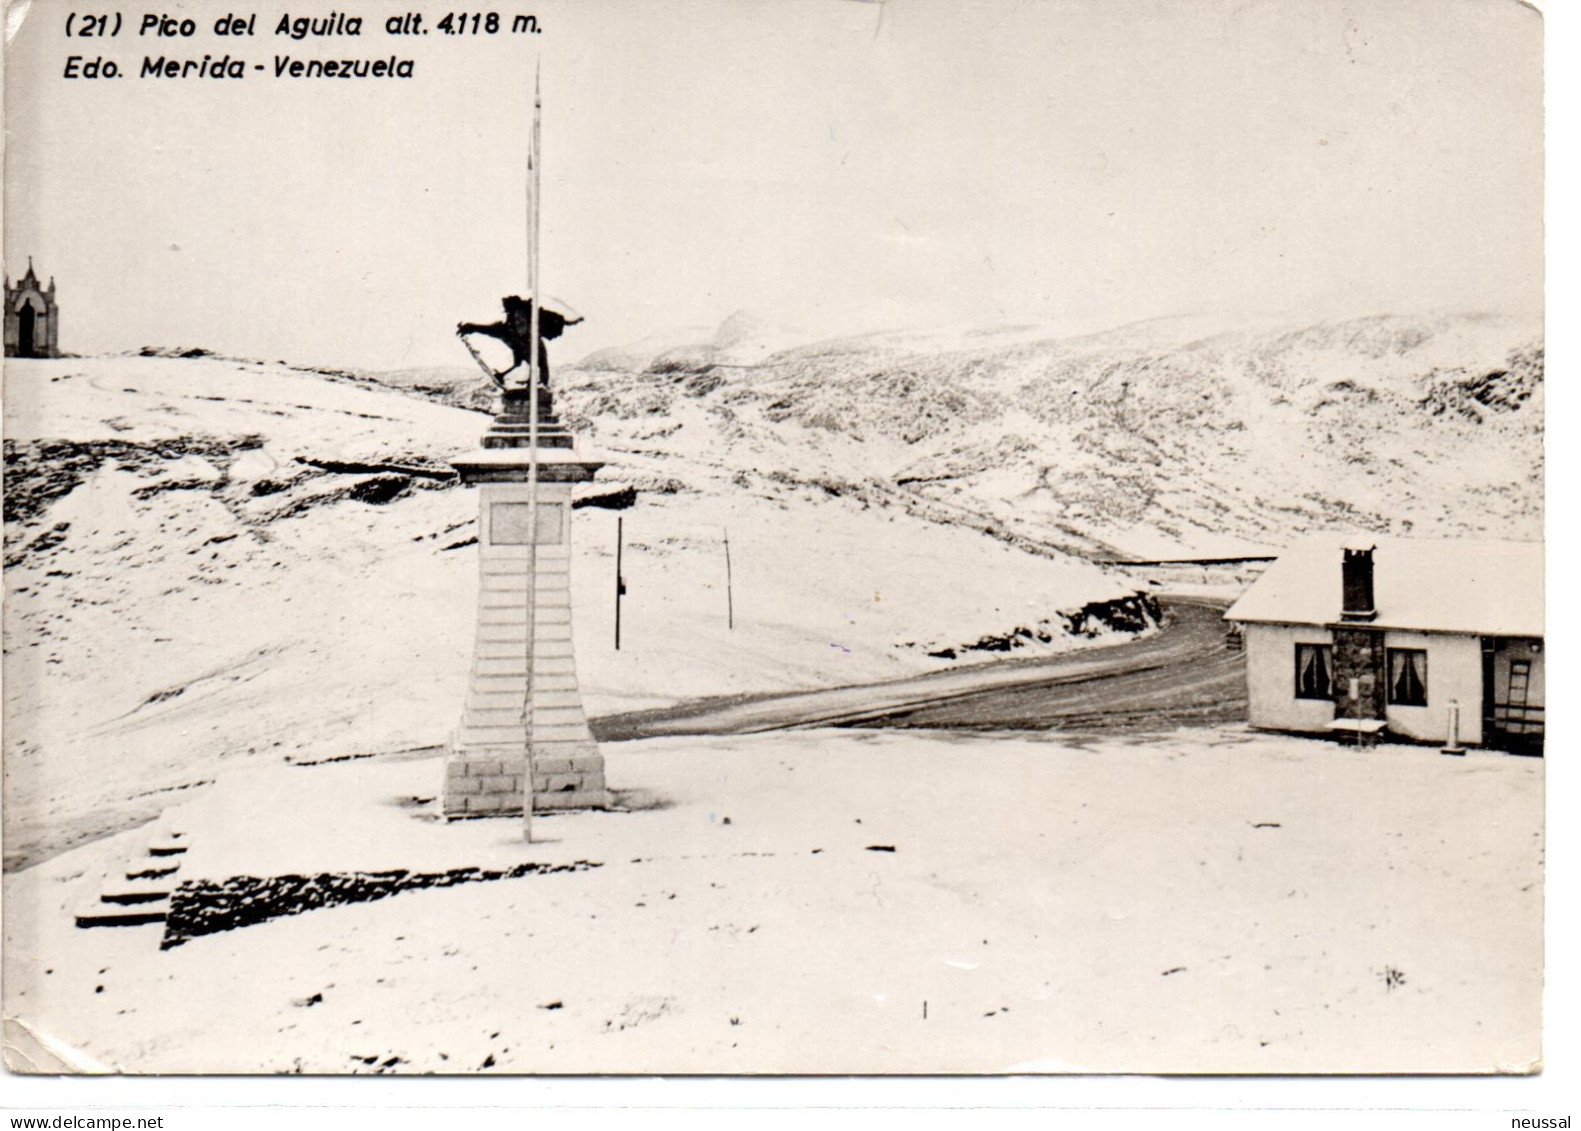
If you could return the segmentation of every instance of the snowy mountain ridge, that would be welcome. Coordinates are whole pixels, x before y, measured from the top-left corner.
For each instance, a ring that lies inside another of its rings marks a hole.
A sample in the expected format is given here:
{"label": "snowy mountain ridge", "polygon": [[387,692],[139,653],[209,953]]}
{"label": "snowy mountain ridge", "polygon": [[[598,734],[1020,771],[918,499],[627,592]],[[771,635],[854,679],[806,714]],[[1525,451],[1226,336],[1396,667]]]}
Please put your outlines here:
{"label": "snowy mountain ridge", "polygon": [[1018,536],[1099,558],[1276,548],[1303,530],[1344,527],[1401,533],[1537,538],[1542,524],[1543,349],[1540,326],[1505,315],[1367,317],[1295,328],[1223,329],[1206,319],[1164,319],[1079,338],[1057,339],[1032,326],[994,331],[880,334],[768,349],[750,365],[723,359],[710,343],[630,355],[621,365],[606,351],[558,373],[559,398],[568,415],[598,445],[676,467],[691,465],[697,482],[724,471],[739,484],[762,484],[790,474],[809,484],[903,497],[918,513],[991,522]]}

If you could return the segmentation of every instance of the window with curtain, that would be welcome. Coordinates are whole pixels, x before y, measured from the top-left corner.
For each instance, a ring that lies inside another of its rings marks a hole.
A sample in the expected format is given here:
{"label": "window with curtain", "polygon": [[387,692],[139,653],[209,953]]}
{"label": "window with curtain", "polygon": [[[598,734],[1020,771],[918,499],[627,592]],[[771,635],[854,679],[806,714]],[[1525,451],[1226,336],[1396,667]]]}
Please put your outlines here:
{"label": "window with curtain", "polygon": [[1407,649],[1387,649],[1388,675],[1388,703],[1392,705],[1427,706],[1427,654],[1425,650]]}
{"label": "window with curtain", "polygon": [[1296,698],[1329,700],[1333,698],[1332,647],[1328,645],[1296,644],[1295,649],[1296,681]]}

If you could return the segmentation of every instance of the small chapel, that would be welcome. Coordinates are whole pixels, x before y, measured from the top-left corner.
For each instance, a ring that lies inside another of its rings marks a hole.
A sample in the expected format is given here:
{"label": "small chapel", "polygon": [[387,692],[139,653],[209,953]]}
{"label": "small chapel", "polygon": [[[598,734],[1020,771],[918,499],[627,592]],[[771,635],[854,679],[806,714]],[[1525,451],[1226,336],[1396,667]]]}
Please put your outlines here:
{"label": "small chapel", "polygon": [[39,283],[30,257],[26,274],[14,286],[7,275],[5,280],[4,353],[6,357],[33,358],[52,358],[60,356],[59,341],[59,311],[56,301],[56,283],[52,277],[46,287]]}

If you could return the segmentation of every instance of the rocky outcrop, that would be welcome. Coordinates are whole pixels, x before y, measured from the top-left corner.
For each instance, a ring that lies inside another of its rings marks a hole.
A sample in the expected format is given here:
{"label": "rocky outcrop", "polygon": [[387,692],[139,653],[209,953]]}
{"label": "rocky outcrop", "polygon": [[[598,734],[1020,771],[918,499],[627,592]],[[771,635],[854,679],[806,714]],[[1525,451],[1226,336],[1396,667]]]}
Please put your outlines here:
{"label": "rocky outcrop", "polygon": [[600,862],[579,861],[565,864],[522,863],[507,869],[460,868],[436,873],[411,872],[403,869],[386,872],[321,873],[316,875],[234,876],[222,881],[202,880],[184,882],[173,893],[160,949],[169,949],[197,937],[245,927],[322,908],[378,900],[401,892],[558,873],[584,871],[602,866]]}

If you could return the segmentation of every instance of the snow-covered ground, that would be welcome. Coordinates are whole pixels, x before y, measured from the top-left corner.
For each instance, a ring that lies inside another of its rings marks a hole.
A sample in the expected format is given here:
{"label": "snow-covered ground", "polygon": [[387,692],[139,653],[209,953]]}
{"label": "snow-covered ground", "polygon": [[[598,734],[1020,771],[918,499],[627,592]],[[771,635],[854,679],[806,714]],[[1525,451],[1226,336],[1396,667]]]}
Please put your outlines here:
{"label": "snow-covered ground", "polygon": [[[256,757],[305,759],[442,744],[458,719],[474,630],[476,493],[434,479],[448,457],[477,445],[486,417],[333,375],[213,358],[121,357],[7,363],[6,755],[8,860],[21,861],[155,813],[184,789]],[[615,452],[606,479],[644,487],[625,519],[622,649],[612,646],[616,514],[592,508],[577,511],[576,632],[580,677],[593,715],[708,695],[800,689],[907,675],[947,665],[926,651],[1053,620],[1059,611],[1126,595],[1137,583],[1072,557],[1034,555],[964,527],[931,522],[905,510],[796,485],[738,486],[723,475],[669,491],[640,456]],[[728,625],[724,538],[729,532],[735,628]],[[1059,636],[1035,650],[1084,646],[1094,641]]]}
{"label": "snow-covered ground", "polygon": [[159,950],[160,927],[76,930],[68,915],[99,869],[123,861],[137,833],[102,841],[7,877],[6,980],[17,1046],[82,1067],[147,1072],[898,1072],[1038,1070],[1452,1072],[1531,1069],[1538,1057],[1542,945],[1542,762],[1474,752],[1458,760],[1415,746],[1360,750],[1232,728],[1120,740],[823,731],[726,739],[655,739],[606,747],[611,783],[649,806],[633,812],[540,817],[530,846],[512,819],[444,825],[430,819],[437,760],[259,768],[175,814],[194,840],[192,870],[207,873],[422,868],[588,860],[596,869],[417,892],[275,920]]}

